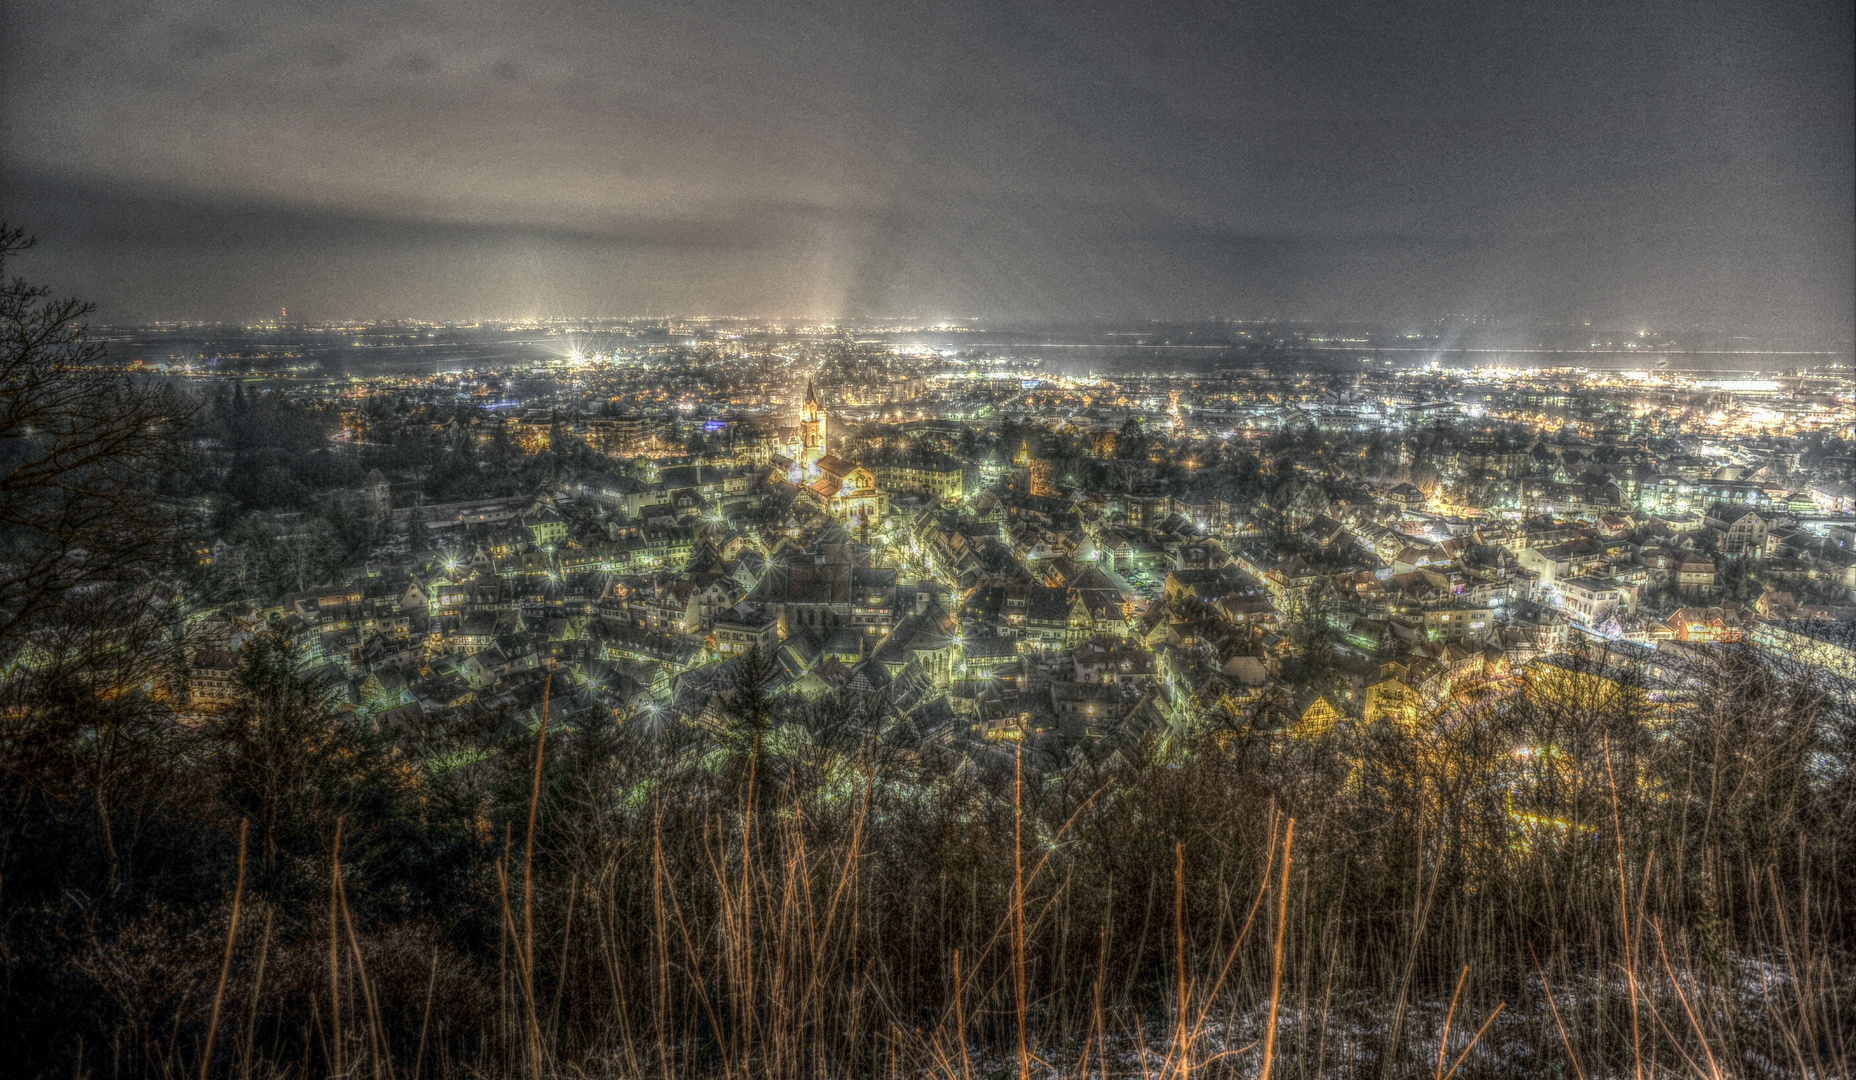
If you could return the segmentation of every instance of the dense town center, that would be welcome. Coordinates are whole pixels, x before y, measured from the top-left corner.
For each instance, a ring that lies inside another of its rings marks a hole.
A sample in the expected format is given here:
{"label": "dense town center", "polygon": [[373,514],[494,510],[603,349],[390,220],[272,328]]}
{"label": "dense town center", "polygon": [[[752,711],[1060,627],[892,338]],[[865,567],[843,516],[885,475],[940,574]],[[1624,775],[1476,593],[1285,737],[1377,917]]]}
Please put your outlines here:
{"label": "dense town center", "polygon": [[[771,667],[770,692],[810,700],[838,691],[880,699],[907,739],[975,754],[1022,742],[1050,766],[1212,723],[1281,740],[1386,720],[1408,724],[1447,703],[1555,693],[1580,680],[1615,678],[1660,701],[1680,698],[1684,651],[1733,640],[1848,670],[1856,595],[1856,479],[1848,373],[1833,366],[1754,377],[1682,370],[1645,340],[1643,366],[1442,366],[1369,350],[1321,351],[1308,333],[1268,364],[1235,346],[1214,362],[1082,372],[1023,350],[916,346],[840,329],[667,324],[650,334],[546,328],[547,357],[522,366],[330,377],[274,351],[161,358],[152,334],[137,368],[207,387],[209,486],[189,504],[208,535],[196,548],[196,599],[184,621],[188,709],[204,715],[231,697],[238,647],[260,629],[279,629],[345,712],[389,732],[445,724],[533,727],[550,673],[557,721],[604,716],[629,725],[714,725],[748,655]],[[321,328],[357,345],[438,337],[435,328]]]}

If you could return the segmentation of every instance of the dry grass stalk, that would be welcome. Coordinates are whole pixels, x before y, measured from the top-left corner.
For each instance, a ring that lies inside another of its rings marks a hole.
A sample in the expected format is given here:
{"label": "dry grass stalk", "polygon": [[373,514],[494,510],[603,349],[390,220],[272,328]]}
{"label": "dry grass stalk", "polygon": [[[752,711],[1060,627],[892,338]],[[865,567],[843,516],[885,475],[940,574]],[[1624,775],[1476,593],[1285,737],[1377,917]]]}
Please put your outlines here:
{"label": "dry grass stalk", "polygon": [[269,954],[273,924],[274,910],[267,906],[258,961],[246,1024],[245,1036],[240,1054],[239,1074],[250,1077],[252,1070],[252,1057],[256,1034],[258,1017]]}
{"label": "dry grass stalk", "polygon": [[421,1021],[411,1080],[419,1080],[425,1057],[426,1044],[434,992],[436,988],[439,953],[439,947],[434,947],[431,968],[424,1006],[421,1015]]}
{"label": "dry grass stalk", "polygon": [[344,820],[338,816],[331,856],[331,875],[329,912],[330,1026],[329,1046],[332,1057],[332,1074],[337,1077],[346,1076],[343,1064],[343,1030],[341,1020],[339,954],[339,902],[341,871],[340,866],[340,852]]}
{"label": "dry grass stalk", "polygon": [[1455,1075],[1469,1055],[1480,1042],[1483,1036],[1505,1008],[1507,1003],[1503,1002],[1498,1004],[1478,1030],[1476,1034],[1453,1063],[1449,1071],[1443,1074],[1442,1080],[1451,1080]]}
{"label": "dry grass stalk", "polygon": [[1680,980],[1668,958],[1659,921],[1653,919],[1652,924],[1657,940],[1659,956],[1684,1012],[1702,1048],[1707,1060],[1706,1075],[1712,1080],[1720,1080],[1722,1074],[1709,1043],[1709,1036],[1702,1028],[1683,988]]}
{"label": "dry grass stalk", "polygon": [[1012,967],[1014,986],[1014,1002],[1017,1025],[1017,1048],[1020,1080],[1029,1080],[1031,1063],[1027,1027],[1026,981],[1023,854],[1022,843],[1023,813],[1023,747],[1021,741],[1014,756],[1015,769],[1013,797],[1014,817],[1013,850],[1013,889],[1011,905],[1012,935]]}
{"label": "dry grass stalk", "polygon": [[530,1075],[538,1080],[542,1074],[542,1053],[540,1032],[535,1005],[533,898],[533,870],[534,848],[542,783],[552,678],[552,674],[544,681],[543,704],[538,731],[532,788],[525,842],[523,877],[523,907],[522,960],[525,1013],[529,1053]]}
{"label": "dry grass stalk", "polygon": [[1175,950],[1177,985],[1176,992],[1176,1049],[1179,1074],[1182,1078],[1189,1077],[1191,1066],[1191,1044],[1188,1028],[1189,999],[1184,921],[1185,881],[1183,843],[1175,841]]}
{"label": "dry grass stalk", "polygon": [[1438,1080],[1442,1079],[1450,1032],[1455,1011],[1465,982],[1469,974],[1469,966],[1465,965],[1460,974],[1453,992],[1442,1030],[1434,1075]]}
{"label": "dry grass stalk", "polygon": [[1638,1008],[1639,997],[1636,964],[1636,946],[1631,930],[1628,877],[1626,870],[1624,839],[1609,737],[1607,733],[1602,740],[1606,775],[1609,786],[1610,802],[1616,840],[1620,927],[1623,940],[1625,970],[1629,995],[1634,1069],[1637,1080],[1644,1080],[1641,1033]]}
{"label": "dry grass stalk", "polygon": [[1546,974],[1530,942],[1529,952],[1539,973],[1550,1011],[1563,1046],[1573,1067],[1577,1080],[1585,1080],[1585,1073],[1573,1048],[1560,1015]]}
{"label": "dry grass stalk", "polygon": [[393,1072],[386,1029],[367,972],[363,955],[343,889],[341,893],[341,914],[355,962],[355,976],[361,988],[364,1004],[368,1012],[368,1033],[371,1056],[375,1064],[376,1076],[383,1068],[389,1080],[393,1078]]}
{"label": "dry grass stalk", "polygon": [[211,1061],[226,983],[229,976],[236,941],[245,882],[249,819],[241,819],[236,883],[226,941],[225,951],[215,991],[209,1025],[201,1060],[200,1080],[206,1080]]}
{"label": "dry grass stalk", "polygon": [[1295,818],[1290,817],[1287,822],[1283,847],[1283,860],[1280,875],[1277,920],[1273,956],[1268,1018],[1264,1036],[1263,1057],[1258,1080],[1269,1080],[1273,1069],[1283,965],[1283,954],[1287,925],[1290,873],[1292,865]]}

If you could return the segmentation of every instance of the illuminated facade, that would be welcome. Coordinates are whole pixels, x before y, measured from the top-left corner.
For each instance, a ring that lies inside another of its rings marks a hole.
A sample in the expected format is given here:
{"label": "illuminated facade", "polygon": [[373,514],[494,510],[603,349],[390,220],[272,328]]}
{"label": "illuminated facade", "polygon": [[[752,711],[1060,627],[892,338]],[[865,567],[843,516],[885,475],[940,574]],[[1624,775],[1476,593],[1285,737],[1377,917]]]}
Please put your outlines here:
{"label": "illuminated facade", "polygon": [[827,414],[818,399],[814,384],[809,380],[802,412],[802,446],[799,464],[807,478],[817,477],[817,463],[827,454]]}
{"label": "illuminated facade", "polygon": [[867,468],[846,462],[835,456],[827,455],[816,462],[809,471],[815,477],[801,488],[802,495],[838,521],[855,526],[870,526],[880,523],[886,509],[887,497],[880,489],[875,474]]}

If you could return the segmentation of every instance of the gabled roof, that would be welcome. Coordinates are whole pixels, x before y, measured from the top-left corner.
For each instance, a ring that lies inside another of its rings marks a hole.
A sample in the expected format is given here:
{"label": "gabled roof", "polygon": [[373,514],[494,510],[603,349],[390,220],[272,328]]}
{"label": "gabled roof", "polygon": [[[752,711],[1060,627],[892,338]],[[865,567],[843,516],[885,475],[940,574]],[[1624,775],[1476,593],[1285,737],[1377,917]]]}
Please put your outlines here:
{"label": "gabled roof", "polygon": [[873,659],[857,666],[844,684],[845,689],[865,693],[881,692],[890,686],[894,681],[883,664]]}
{"label": "gabled roof", "polygon": [[1032,584],[1028,590],[1026,620],[1049,624],[1067,624],[1071,612],[1072,602],[1068,590]]}

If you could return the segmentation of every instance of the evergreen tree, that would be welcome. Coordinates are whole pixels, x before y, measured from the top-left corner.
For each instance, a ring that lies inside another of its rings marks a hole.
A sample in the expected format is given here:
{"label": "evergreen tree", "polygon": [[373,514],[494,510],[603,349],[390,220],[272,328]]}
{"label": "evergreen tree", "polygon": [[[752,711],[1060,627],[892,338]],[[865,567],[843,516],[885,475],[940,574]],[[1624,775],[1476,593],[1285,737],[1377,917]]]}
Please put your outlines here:
{"label": "evergreen tree", "polygon": [[1148,438],[1138,417],[1130,416],[1124,423],[1118,434],[1115,451],[1115,457],[1122,460],[1135,461],[1144,460],[1148,457],[1149,449]]}

